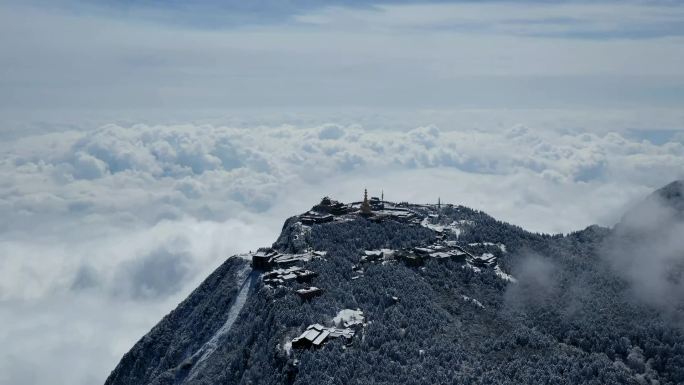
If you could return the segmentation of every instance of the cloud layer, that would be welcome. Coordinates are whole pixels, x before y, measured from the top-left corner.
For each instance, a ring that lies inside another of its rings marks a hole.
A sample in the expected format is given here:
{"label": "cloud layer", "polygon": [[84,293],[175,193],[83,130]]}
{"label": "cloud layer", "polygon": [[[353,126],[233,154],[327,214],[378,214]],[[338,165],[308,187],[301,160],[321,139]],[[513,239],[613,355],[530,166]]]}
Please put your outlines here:
{"label": "cloud layer", "polygon": [[97,221],[100,214],[153,224],[163,219],[177,219],[187,215],[198,218],[220,220],[233,217],[240,211],[262,212],[272,208],[283,185],[302,182],[314,184],[331,177],[400,170],[451,169],[466,173],[506,176],[531,175],[557,184],[594,183],[626,183],[645,186],[657,186],[679,176],[684,155],[684,142],[675,134],[664,143],[656,144],[616,132],[592,133],[578,131],[542,130],[522,124],[500,129],[443,130],[432,124],[405,130],[367,130],[359,125],[328,124],[306,126],[278,125],[239,128],[211,125],[109,125],[86,131],[69,131],[23,137],[0,146],[3,155],[0,171],[3,177],[1,214],[11,219],[12,229],[36,226],[35,218],[40,216],[42,225],[53,226],[52,219],[63,221],[65,215]]}
{"label": "cloud layer", "polygon": [[[301,127],[283,125],[242,128],[208,125],[108,125],[88,131],[69,131],[24,137],[2,144],[0,214],[7,219],[2,230],[3,247],[10,256],[17,248],[28,247],[32,255],[46,253],[64,258],[81,250],[49,250],[50,241],[64,240],[78,247],[102,236],[111,239],[137,228],[155,238],[162,232],[173,234],[175,224],[225,223],[231,220],[246,224],[261,215],[288,215],[298,211],[280,212],[295,190],[309,190],[312,197],[329,193],[351,200],[364,185],[383,189],[398,199],[434,200],[438,196],[482,208],[508,218],[512,205],[558,209],[565,197],[552,196],[557,191],[590,191],[603,207],[592,220],[603,223],[626,202],[653,187],[679,177],[684,159],[684,144],[677,138],[662,144],[627,138],[616,132],[602,134],[543,131],[520,124],[501,130],[443,130],[431,124],[404,131],[386,130],[366,130],[358,125],[325,124]],[[187,249],[194,247],[185,234],[168,235],[163,242],[177,242],[170,248],[159,245],[136,252],[136,258],[148,258],[152,267],[159,255],[179,263],[168,274],[187,274]],[[530,216],[520,224],[542,231],[569,231],[592,222],[558,222],[554,224]],[[405,173],[412,173],[433,187],[393,188]],[[88,286],[92,272],[81,270],[76,287]],[[509,189],[507,208],[491,199]],[[18,291],[7,279],[0,294]],[[295,207],[304,209],[314,201],[300,201]],[[477,201],[472,198],[477,191],[488,190]],[[133,284],[132,292],[146,291]],[[29,286],[51,288],[43,283]],[[606,203],[609,193],[616,199]],[[590,208],[595,203],[581,201]]]}

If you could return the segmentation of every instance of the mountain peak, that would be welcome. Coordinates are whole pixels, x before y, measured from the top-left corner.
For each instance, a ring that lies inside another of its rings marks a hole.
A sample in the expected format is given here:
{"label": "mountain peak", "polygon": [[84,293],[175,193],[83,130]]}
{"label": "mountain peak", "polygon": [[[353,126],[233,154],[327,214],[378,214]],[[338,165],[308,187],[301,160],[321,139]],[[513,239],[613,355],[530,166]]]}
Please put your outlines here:
{"label": "mountain peak", "polygon": [[658,198],[662,202],[680,212],[684,211],[684,180],[676,180],[659,189],[655,191],[652,195]]}
{"label": "mountain peak", "polygon": [[662,230],[674,221],[682,221],[684,218],[684,181],[678,180],[670,183],[661,188],[656,190],[650,194],[644,199],[626,211],[619,223],[615,226],[621,232],[625,232],[628,234],[634,232],[653,231],[657,232]]}
{"label": "mountain peak", "polygon": [[[663,333],[659,313],[633,303],[620,277],[610,273],[597,256],[598,247],[610,231],[595,226],[568,236],[531,233],[466,207],[442,203],[430,204],[395,203],[376,197],[364,197],[363,201],[345,203],[326,198],[306,212],[287,219],[278,240],[274,244],[226,261],[128,352],[109,377],[105,385],[151,384],[158,385],[246,384],[291,385],[347,383],[407,383],[424,384],[439,383],[546,384],[565,377],[574,383],[638,383],[648,362],[662,362],[647,373],[655,382],[676,384],[684,381],[680,368],[684,355],[665,348],[684,340],[680,335]],[[667,186],[660,195],[680,201],[681,183]],[[637,345],[644,335],[654,347],[646,349]],[[621,338],[595,339],[606,330]],[[587,284],[577,291],[580,280]]]}

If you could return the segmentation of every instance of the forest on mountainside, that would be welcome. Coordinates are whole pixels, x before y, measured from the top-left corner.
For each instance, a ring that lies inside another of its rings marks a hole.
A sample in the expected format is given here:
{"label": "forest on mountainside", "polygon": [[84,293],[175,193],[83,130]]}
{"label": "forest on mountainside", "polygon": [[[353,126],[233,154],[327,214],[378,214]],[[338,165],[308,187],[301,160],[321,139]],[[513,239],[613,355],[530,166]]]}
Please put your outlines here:
{"label": "forest on mountainside", "polygon": [[[315,225],[304,233],[293,218],[287,221],[276,247],[295,248],[304,245],[327,252],[326,257],[305,263],[304,267],[319,273],[311,284],[323,289],[323,295],[304,302],[292,292],[306,285],[299,283],[273,289],[258,282],[233,327],[196,377],[186,377],[192,365],[186,359],[219,327],[235,292],[235,273],[247,263],[231,257],[189,297],[134,347],[111,376],[106,384],[371,384],[661,384],[684,384],[684,338],[681,308],[664,309],[637,296],[629,280],[617,273],[604,251],[616,236],[614,231],[596,226],[565,235],[536,234],[497,220],[481,212],[459,206],[443,208],[435,220],[468,224],[446,237],[473,250],[485,248],[498,256],[499,267],[518,281],[510,283],[491,268],[474,269],[459,261],[427,259],[422,267],[410,267],[396,260],[360,264],[362,251],[372,249],[398,249],[434,243],[435,232],[423,226],[389,220],[378,222],[364,219]],[[360,309],[367,321],[349,346],[336,339],[315,350],[292,349],[288,343],[312,323],[330,325],[332,318],[342,309]],[[287,243],[295,238],[298,246]]]}

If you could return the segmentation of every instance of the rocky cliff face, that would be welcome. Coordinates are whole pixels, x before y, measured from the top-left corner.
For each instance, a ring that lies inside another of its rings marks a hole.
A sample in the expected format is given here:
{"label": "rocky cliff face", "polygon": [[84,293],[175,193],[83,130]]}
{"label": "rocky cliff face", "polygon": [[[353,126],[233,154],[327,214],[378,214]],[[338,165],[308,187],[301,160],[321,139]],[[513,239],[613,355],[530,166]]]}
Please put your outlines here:
{"label": "rocky cliff face", "polygon": [[286,220],[280,235],[273,245],[274,248],[291,253],[299,253],[305,250],[309,247],[310,237],[310,227],[303,225],[298,219],[298,217],[291,217]]}
{"label": "rocky cliff face", "polygon": [[[125,355],[105,384],[467,384],[471,383],[514,384],[580,383],[593,384],[684,384],[684,340],[681,308],[665,312],[657,305],[635,294],[635,283],[606,256],[605,248],[613,246],[617,231],[594,226],[568,235],[533,234],[462,206],[409,206],[363,218],[351,207],[330,222],[305,225],[296,216],[287,220],[266,261],[270,272],[252,270],[247,261],[231,257]],[[681,196],[681,183],[668,186],[656,193],[676,202]]]}

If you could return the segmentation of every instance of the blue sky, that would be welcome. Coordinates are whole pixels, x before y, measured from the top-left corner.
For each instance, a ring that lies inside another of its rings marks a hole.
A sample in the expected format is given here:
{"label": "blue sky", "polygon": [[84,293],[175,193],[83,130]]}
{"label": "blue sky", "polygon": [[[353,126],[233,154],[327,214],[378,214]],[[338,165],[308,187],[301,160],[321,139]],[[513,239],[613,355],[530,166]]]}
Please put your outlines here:
{"label": "blue sky", "polygon": [[[305,13],[328,7],[344,7],[362,9],[372,9],[378,6],[399,5],[450,4],[479,5],[507,3],[511,4],[560,6],[576,4],[593,4],[586,1],[531,1],[521,2],[501,0],[444,1],[437,0],[429,1],[358,1],[354,0],[344,1],[284,1],[260,0],[248,2],[229,0],[222,1],[210,0],[202,0],[190,2],[177,0],[153,1],[128,0],[116,1],[99,0],[95,1],[45,1],[35,0],[30,3],[41,6],[47,6],[79,13],[90,12],[99,12],[122,16],[137,16],[143,19],[148,18],[153,19],[153,15],[166,16],[165,22],[191,25],[201,28],[215,28],[254,24],[286,22],[294,15]],[[623,34],[617,31],[614,36],[635,38],[674,35],[682,35],[682,23],[675,20],[657,25],[640,24],[629,26],[622,26],[621,30],[628,31]],[[580,29],[588,20],[587,15],[559,15],[542,18],[528,17],[510,18],[509,23],[526,24],[562,24],[574,26]],[[650,7],[676,8],[680,5],[675,1],[626,1],[624,2],[602,2],[617,8],[626,5],[632,5]],[[579,36],[571,33],[566,36]],[[597,37],[601,35],[587,35]]]}
{"label": "blue sky", "polygon": [[[124,0],[120,1],[97,0],[93,1],[71,0],[49,1],[36,0],[25,2],[9,1],[18,4],[29,4],[82,15],[100,15],[117,18],[131,18],[157,23],[204,29],[234,28],[250,25],[285,24],[292,23],[294,16],[315,12],[321,9],[336,7],[363,10],[377,10],[385,6],[437,5],[488,6],[519,4],[521,8],[541,6],[560,9],[575,5],[602,5],[613,8],[617,11],[626,6],[637,7],[654,16],[654,11],[674,10],[674,14],[669,18],[650,19],[646,16],[635,22],[627,21],[598,29],[594,27],[595,18],[590,14],[562,14],[501,17],[499,23],[513,25],[565,26],[565,31],[530,33],[531,35],[594,39],[615,38],[637,39],[684,35],[684,22],[675,16],[680,5],[677,1],[610,1],[606,2],[570,1],[529,1],[521,2],[501,0],[443,1],[438,0],[428,1],[328,1],[282,1],[262,0],[249,2],[229,0],[224,1],[204,0],[190,2],[177,0],[159,1]],[[489,23],[471,20],[463,23],[456,22],[424,26],[428,28],[443,28],[472,33],[495,31],[495,26]]]}

